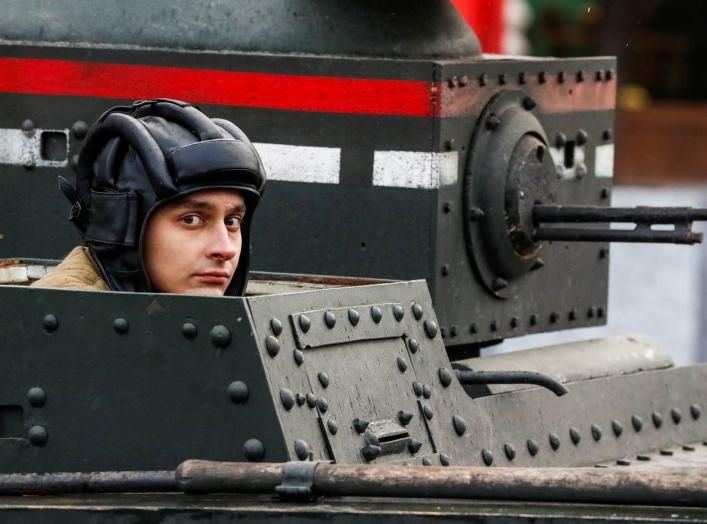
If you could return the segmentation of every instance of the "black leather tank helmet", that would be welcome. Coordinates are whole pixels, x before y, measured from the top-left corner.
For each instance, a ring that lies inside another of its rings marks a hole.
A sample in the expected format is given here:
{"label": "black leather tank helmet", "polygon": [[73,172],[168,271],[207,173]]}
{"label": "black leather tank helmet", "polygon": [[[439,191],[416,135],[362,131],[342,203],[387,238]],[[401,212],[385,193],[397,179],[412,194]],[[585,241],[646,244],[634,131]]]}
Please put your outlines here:
{"label": "black leather tank helmet", "polygon": [[134,102],[132,106],[114,107],[103,114],[89,131],[78,158],[76,188],[60,177],[60,188],[72,203],[71,220],[76,224],[102,275],[113,291],[153,291],[142,260],[144,227],[154,211],[165,204],[202,189],[236,189],[244,196],[246,212],[241,228],[243,245],[236,271],[225,295],[243,295],[247,282],[249,265],[251,221],[254,210],[263,192],[266,180],[262,162],[247,136],[230,121],[208,117],[190,104],[167,99]]}

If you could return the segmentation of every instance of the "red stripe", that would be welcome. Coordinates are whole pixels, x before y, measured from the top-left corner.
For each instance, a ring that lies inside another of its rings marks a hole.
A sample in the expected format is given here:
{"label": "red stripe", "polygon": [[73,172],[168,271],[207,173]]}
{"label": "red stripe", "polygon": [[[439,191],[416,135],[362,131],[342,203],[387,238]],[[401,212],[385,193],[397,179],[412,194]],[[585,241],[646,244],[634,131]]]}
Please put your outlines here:
{"label": "red stripe", "polygon": [[132,100],[166,97],[207,104],[321,112],[431,117],[434,113],[433,94],[436,87],[432,82],[286,75],[235,72],[184,68],[38,59],[0,58],[0,92],[26,94],[75,96]]}

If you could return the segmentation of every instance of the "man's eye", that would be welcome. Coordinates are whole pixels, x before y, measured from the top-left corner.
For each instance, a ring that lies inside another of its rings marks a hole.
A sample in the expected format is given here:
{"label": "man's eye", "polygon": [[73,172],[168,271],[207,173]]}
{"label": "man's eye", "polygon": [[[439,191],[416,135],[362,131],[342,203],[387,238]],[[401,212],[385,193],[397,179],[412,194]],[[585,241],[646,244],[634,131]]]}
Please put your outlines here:
{"label": "man's eye", "polygon": [[241,218],[237,217],[230,217],[225,220],[226,227],[235,228],[240,227],[241,223]]}
{"label": "man's eye", "polygon": [[203,221],[201,218],[196,215],[188,215],[181,218],[182,222],[188,225],[198,225],[202,223]]}

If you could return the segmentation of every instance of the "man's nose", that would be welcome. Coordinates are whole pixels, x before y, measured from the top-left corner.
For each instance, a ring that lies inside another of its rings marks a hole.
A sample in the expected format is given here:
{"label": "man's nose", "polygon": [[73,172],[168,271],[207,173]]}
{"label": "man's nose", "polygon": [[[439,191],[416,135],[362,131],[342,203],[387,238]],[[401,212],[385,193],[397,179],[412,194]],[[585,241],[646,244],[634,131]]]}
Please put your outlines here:
{"label": "man's nose", "polygon": [[234,258],[238,253],[237,245],[234,238],[225,225],[220,225],[214,227],[210,236],[207,252],[209,257],[216,258],[226,261]]}

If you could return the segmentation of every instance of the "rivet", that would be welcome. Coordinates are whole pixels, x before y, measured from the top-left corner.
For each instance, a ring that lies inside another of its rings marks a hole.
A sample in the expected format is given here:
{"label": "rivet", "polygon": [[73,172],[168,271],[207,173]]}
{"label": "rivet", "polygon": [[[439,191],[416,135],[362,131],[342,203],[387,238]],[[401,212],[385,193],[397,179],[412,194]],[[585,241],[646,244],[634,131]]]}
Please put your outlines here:
{"label": "rivet", "polygon": [[492,114],[487,118],[486,123],[486,128],[489,130],[494,130],[498,128],[500,126],[501,122],[499,118],[496,115]]}
{"label": "rivet", "polygon": [[623,430],[623,426],[618,420],[614,419],[611,424],[612,425],[612,429],[616,437],[618,437],[622,434]]}
{"label": "rivet", "polygon": [[560,440],[558,435],[554,433],[550,433],[549,436],[549,442],[552,449],[555,450],[559,449],[560,445]]}
{"label": "rivet", "polygon": [[537,325],[539,318],[537,314],[531,314],[529,321],[530,325],[533,326]]}
{"label": "rivet", "polygon": [[594,318],[596,315],[596,307],[592,307],[594,306],[590,307],[589,307],[587,311],[587,317],[590,318]]}
{"label": "rivet", "polygon": [[405,411],[399,411],[398,414],[398,418],[401,425],[406,426],[412,420],[413,416],[413,414]]}
{"label": "rivet", "polygon": [[319,397],[317,400],[317,406],[319,410],[321,413],[325,413],[328,409],[329,404],[327,399],[323,397]]}
{"label": "rivet", "polygon": [[517,328],[519,324],[519,319],[516,317],[512,317],[510,320],[510,327],[513,329]]}
{"label": "rivet", "polygon": [[666,449],[662,449],[659,451],[660,455],[666,456],[670,456],[674,455],[674,452],[672,450]]}
{"label": "rivet", "polygon": [[696,420],[700,418],[701,412],[701,407],[697,404],[691,404],[690,407],[690,412],[693,419]]}
{"label": "rivet", "polygon": [[612,69],[607,69],[604,74],[604,79],[608,81],[614,78],[614,70]]}
{"label": "rivet", "polygon": [[369,424],[369,422],[358,418],[357,418],[355,419],[354,419],[352,424],[354,429],[357,433],[364,433]]}
{"label": "rivet", "polygon": [[362,454],[365,460],[369,462],[373,460],[379,456],[382,450],[379,446],[371,445],[366,445],[362,450]]}
{"label": "rivet", "polygon": [[539,258],[537,258],[533,263],[532,267],[531,265],[531,270],[535,271],[543,267],[544,267],[545,263],[543,259]]}
{"label": "rivet", "polygon": [[443,204],[442,209],[444,213],[450,213],[452,209],[452,205],[450,201],[445,201]]}
{"label": "rivet", "polygon": [[420,320],[422,318],[423,314],[423,310],[421,306],[421,305],[416,303],[412,305],[412,309],[413,315],[416,320]]}
{"label": "rivet", "polygon": [[404,310],[402,306],[398,304],[395,304],[392,309],[394,318],[399,322],[404,318]]}
{"label": "rivet", "polygon": [[488,77],[488,75],[484,73],[478,77],[478,79],[479,85],[482,86],[482,87],[487,85]]}
{"label": "rivet", "polygon": [[474,222],[481,218],[483,218],[485,214],[483,210],[481,208],[472,206],[468,210],[469,217],[469,221]]}
{"label": "rivet", "polygon": [[299,322],[300,329],[301,329],[303,333],[307,333],[309,330],[311,326],[311,320],[305,315],[300,315],[298,320]]}
{"label": "rivet", "polygon": [[408,449],[410,453],[414,454],[418,452],[421,448],[423,443],[414,439],[411,439],[408,444]]}
{"label": "rivet", "polygon": [[221,325],[217,325],[212,328],[210,334],[210,338],[214,346],[220,349],[224,349],[230,344],[231,338],[231,334],[229,330],[226,326]]}
{"label": "rivet", "polygon": [[265,342],[266,349],[268,353],[271,357],[275,357],[279,353],[280,349],[280,344],[278,339],[272,335],[267,335]]}
{"label": "rivet", "polygon": [[646,455],[637,455],[636,458],[637,460],[642,461],[649,461],[651,460],[650,456]]}
{"label": "rivet", "polygon": [[452,423],[454,430],[458,436],[462,436],[466,430],[466,423],[464,419],[460,416],[454,415],[452,419]]}
{"label": "rivet", "polygon": [[576,76],[577,82],[583,82],[585,79],[586,74],[584,70],[579,70]]}
{"label": "rivet", "polygon": [[433,412],[429,405],[425,404],[422,406],[422,410],[424,415],[427,420],[431,420],[433,417]]}
{"label": "rivet", "polygon": [[527,446],[528,451],[533,458],[539,451],[539,446],[537,442],[533,439],[528,439],[526,444]]}
{"label": "rivet", "polygon": [[34,122],[30,119],[25,119],[21,124],[21,128],[24,133],[25,131],[25,134],[29,134],[33,131],[35,130],[36,126]]}
{"label": "rivet", "polygon": [[525,72],[521,72],[518,76],[518,83],[522,85],[523,84],[525,84],[527,80],[527,76]]}
{"label": "rivet", "polygon": [[643,426],[643,421],[641,417],[637,415],[634,414],[631,419],[632,425],[634,429],[636,432],[640,432]]}
{"label": "rivet", "polygon": [[71,128],[73,134],[76,138],[80,139],[84,138],[88,130],[88,124],[82,120],[78,120],[73,123]]}
{"label": "rivet", "polygon": [[499,291],[507,287],[508,285],[508,281],[500,277],[495,277],[497,278],[494,278],[491,284],[493,291]]}
{"label": "rivet", "polygon": [[316,396],[311,393],[306,393],[306,400],[307,404],[310,408],[314,408],[317,404],[317,400]]}
{"label": "rivet", "polygon": [[486,465],[487,466],[491,466],[493,462],[494,459],[493,454],[490,449],[483,449],[482,452],[482,457],[483,461]]}
{"label": "rivet", "polygon": [[616,464],[622,466],[630,466],[631,462],[629,460],[625,459],[618,459],[617,461],[616,459]]}
{"label": "rivet", "polygon": [[447,336],[447,332],[446,327],[442,327],[441,326],[440,331],[441,336],[444,340]]}
{"label": "rivet", "polygon": [[538,73],[538,80],[541,84],[545,83],[547,79],[546,76],[546,72],[542,71]]}
{"label": "rivet", "polygon": [[376,306],[372,306],[370,309],[371,318],[373,319],[374,323],[379,323],[381,320],[382,316],[382,312],[380,308]]}
{"label": "rivet", "polygon": [[453,88],[457,86],[458,84],[458,79],[455,75],[447,80],[447,83],[450,88]]}
{"label": "rivet", "polygon": [[357,310],[353,309],[349,309],[348,314],[348,318],[350,322],[353,326],[357,326],[359,322],[360,318],[359,312]]}
{"label": "rivet", "polygon": [[671,408],[671,417],[675,424],[679,424],[680,423],[682,418],[682,414],[680,410],[677,408]]}
{"label": "rivet", "polygon": [[467,75],[463,75],[458,78],[458,82],[459,86],[464,87],[468,84],[468,77]]}
{"label": "rivet", "polygon": [[452,151],[454,148],[455,142],[456,141],[452,138],[445,140],[445,149],[448,151]]}
{"label": "rivet", "polygon": [[123,318],[116,318],[113,322],[113,327],[116,333],[123,334],[127,333],[129,330],[129,323],[127,319]]}
{"label": "rivet", "polygon": [[577,316],[577,312],[576,309],[572,308],[568,313],[568,320],[572,321],[576,320]]}
{"label": "rivet", "polygon": [[472,323],[469,328],[469,332],[472,334],[477,334],[478,332],[478,327],[476,323]]}
{"label": "rivet", "polygon": [[244,402],[248,399],[249,393],[249,389],[246,383],[239,381],[234,381],[227,386],[227,392],[230,398],[234,403],[239,404]]}
{"label": "rivet", "polygon": [[507,74],[505,73],[501,73],[500,75],[499,73],[498,81],[500,85],[505,85],[507,82]]}
{"label": "rivet", "polygon": [[457,335],[457,326],[455,325],[451,325],[449,328],[449,332],[451,337],[456,337]]}
{"label": "rivet", "polygon": [[419,348],[419,343],[414,338],[410,338],[408,341],[408,346],[409,350],[413,353],[417,352]]}
{"label": "rivet", "polygon": [[580,129],[577,133],[576,137],[576,141],[577,145],[585,145],[588,139],[588,134],[585,129]]}
{"label": "rivet", "polygon": [[273,317],[270,321],[270,325],[273,335],[277,337],[278,336],[282,333],[283,327],[282,322],[278,319]]}
{"label": "rivet", "polygon": [[549,317],[550,323],[555,323],[558,321],[559,317],[559,313],[555,312],[552,312]]}
{"label": "rivet", "polygon": [[77,154],[73,154],[75,155],[72,155],[69,162],[71,167],[75,169],[78,167],[79,161],[79,155]]}
{"label": "rivet", "polygon": [[331,329],[335,326],[336,322],[336,318],[334,314],[330,311],[326,311],[324,315],[324,319],[326,326],[330,329]]}
{"label": "rivet", "polygon": [[407,364],[404,359],[400,358],[402,357],[397,357],[396,362],[397,360],[397,366],[401,373],[404,373],[407,369]]}
{"label": "rivet", "polygon": [[602,430],[599,426],[594,424],[590,427],[591,434],[593,438],[596,442],[600,441],[602,437]]}
{"label": "rivet", "polygon": [[563,84],[566,78],[566,74],[564,71],[560,71],[558,74],[558,82]]}
{"label": "rivet", "polygon": [[604,247],[599,249],[599,258],[602,259],[606,259],[609,254],[609,249]]}
{"label": "rivet", "polygon": [[57,329],[59,324],[56,316],[52,314],[48,314],[43,317],[43,325],[45,329],[49,332],[53,332]]}
{"label": "rivet", "polygon": [[574,445],[578,445],[581,440],[581,435],[578,429],[572,426],[569,430],[570,439]]}
{"label": "rivet", "polygon": [[440,464],[443,466],[449,466],[450,464],[450,459],[448,455],[444,453],[440,453],[439,458],[440,460]]}
{"label": "rivet", "polygon": [[304,461],[309,459],[311,453],[311,449],[307,442],[303,440],[295,440],[294,447],[296,456],[300,460]]}
{"label": "rivet", "polygon": [[426,400],[427,399],[431,398],[432,392],[432,391],[431,387],[425,384],[424,386],[423,384],[423,396]]}
{"label": "rivet", "polygon": [[334,418],[331,418],[327,420],[327,427],[329,431],[332,435],[335,435],[338,431],[338,425]]}
{"label": "rivet", "polygon": [[607,187],[605,187],[601,189],[600,194],[600,198],[605,200],[609,198],[611,193],[610,189]]}
{"label": "rivet", "polygon": [[599,70],[600,71],[596,71],[595,76],[595,80],[597,81],[601,81],[603,78],[603,71]]}
{"label": "rivet", "polygon": [[432,320],[428,319],[424,321],[424,329],[428,338],[434,338],[436,335],[438,331],[438,327],[436,322]]}
{"label": "rivet", "polygon": [[493,333],[494,332],[498,331],[499,327],[499,324],[497,320],[493,320],[490,325],[490,329]]}
{"label": "rivet", "polygon": [[507,458],[511,461],[515,458],[516,454],[515,448],[511,445],[511,444],[508,443],[504,444],[504,451]]}
{"label": "rivet", "polygon": [[186,322],[182,324],[181,330],[182,334],[185,338],[192,339],[196,337],[198,333],[198,328],[194,323],[190,322]]}
{"label": "rivet", "polygon": [[432,464],[432,462],[430,458],[428,457],[424,457],[422,460],[422,465],[425,466],[431,466]]}
{"label": "rivet", "polygon": [[555,144],[557,148],[560,148],[564,147],[567,141],[566,135],[560,132],[558,132],[555,137]]}
{"label": "rivet", "polygon": [[320,372],[319,374],[318,372],[318,379],[320,383],[323,388],[327,388],[329,385],[329,379],[328,374],[324,372]]}
{"label": "rivet", "polygon": [[653,423],[656,428],[660,428],[661,427],[663,422],[663,418],[661,414],[658,412],[653,412],[651,417]]}
{"label": "rivet", "polygon": [[682,448],[685,451],[695,451],[696,448],[694,446],[688,445],[683,445]]}
{"label": "rivet", "polygon": [[248,439],[243,446],[243,454],[246,459],[250,461],[257,462],[262,460],[265,456],[265,450],[264,446],[260,440],[256,439]]}
{"label": "rivet", "polygon": [[300,393],[296,393],[295,396],[296,401],[297,405],[302,406],[304,405],[306,401],[306,397],[304,394]]}
{"label": "rivet", "polygon": [[294,395],[292,391],[286,388],[280,388],[280,398],[284,408],[288,411],[294,406],[295,402]]}
{"label": "rivet", "polygon": [[293,352],[293,357],[295,361],[295,362],[299,367],[304,362],[304,358],[302,350],[296,349]]}
{"label": "rivet", "polygon": [[31,406],[36,407],[41,407],[45,405],[47,397],[46,393],[44,389],[40,387],[33,387],[28,390],[26,397],[28,401]]}
{"label": "rivet", "polygon": [[423,386],[419,381],[418,383],[417,381],[412,383],[413,390],[416,396],[422,396],[423,392]]}
{"label": "rivet", "polygon": [[441,272],[442,276],[448,276],[450,271],[450,268],[448,264],[444,264],[441,268]]}
{"label": "rivet", "polygon": [[533,98],[529,97],[524,97],[523,101],[522,102],[523,108],[530,111],[531,110],[535,108],[537,104]]}
{"label": "rivet", "polygon": [[451,384],[452,380],[452,375],[450,371],[445,368],[439,368],[438,371],[438,375],[441,385],[446,388],[447,387]]}
{"label": "rivet", "polygon": [[602,139],[605,141],[610,141],[612,138],[612,131],[607,129],[602,132]]}
{"label": "rivet", "polygon": [[48,439],[48,433],[45,427],[39,425],[35,425],[30,428],[28,433],[28,437],[31,443],[36,446],[41,446],[45,445]]}

